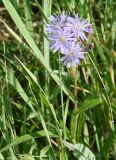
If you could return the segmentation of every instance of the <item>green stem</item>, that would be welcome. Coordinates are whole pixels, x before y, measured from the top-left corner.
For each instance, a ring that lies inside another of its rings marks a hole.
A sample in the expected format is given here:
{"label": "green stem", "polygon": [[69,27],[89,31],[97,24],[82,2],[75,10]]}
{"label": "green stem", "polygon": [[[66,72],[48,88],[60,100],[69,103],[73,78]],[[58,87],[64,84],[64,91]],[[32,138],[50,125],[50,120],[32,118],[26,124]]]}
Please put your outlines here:
{"label": "green stem", "polygon": [[[62,113],[63,129],[62,136],[60,139],[61,142],[60,147],[61,147],[60,152],[61,153],[60,156],[60,160],[66,160],[67,158],[67,154],[66,156],[64,145],[62,143],[62,139],[65,140],[66,140],[65,126],[64,113],[64,107],[63,96],[62,83],[63,83],[62,76],[62,67],[60,63],[59,64],[59,70],[60,84],[60,91],[61,99]],[[60,61],[60,53],[59,55],[59,63]]]}
{"label": "green stem", "polygon": [[77,68],[75,68],[74,71],[74,131],[73,140],[75,144],[76,142],[76,138],[77,124],[77,118],[78,120],[77,114],[78,110],[77,101]]}
{"label": "green stem", "polygon": [[[49,42],[46,38],[45,36],[44,39],[44,55],[46,63],[49,65],[50,63],[49,58],[50,60],[49,55]],[[43,10],[46,17],[48,17],[50,15],[49,0],[43,0]],[[45,70],[45,90],[48,97],[49,95],[49,75],[47,70]],[[44,34],[46,32],[46,28],[45,23],[46,25],[46,20],[47,19],[43,18],[43,23],[44,21],[43,26]]]}

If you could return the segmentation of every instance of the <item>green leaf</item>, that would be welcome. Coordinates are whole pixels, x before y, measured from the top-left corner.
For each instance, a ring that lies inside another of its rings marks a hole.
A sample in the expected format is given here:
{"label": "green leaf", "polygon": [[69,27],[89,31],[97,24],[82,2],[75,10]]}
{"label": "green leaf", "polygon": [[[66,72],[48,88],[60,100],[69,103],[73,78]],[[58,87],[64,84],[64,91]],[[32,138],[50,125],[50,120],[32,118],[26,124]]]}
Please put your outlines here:
{"label": "green leaf", "polygon": [[78,158],[78,160],[96,160],[95,156],[88,147],[84,146],[85,145],[78,143],[80,144],[76,144],[75,147],[75,151],[74,149],[73,153],[76,158]]}
{"label": "green leaf", "polygon": [[79,107],[79,115],[78,120],[77,135],[77,142],[79,142],[81,135],[81,133],[83,126],[85,118],[85,110],[86,110],[97,105],[101,103],[101,99],[97,96],[93,96],[93,97],[86,98],[82,105]]}
{"label": "green leaf", "polygon": [[42,157],[43,159],[50,148],[50,146],[47,146],[43,148],[40,152],[40,160],[42,160]]}
{"label": "green leaf", "polygon": [[14,74],[14,70],[11,68],[7,68],[7,71],[8,83],[10,83],[16,90],[26,103],[32,108],[33,108],[31,100],[29,98],[21,86],[19,82],[16,78]]}
{"label": "green leaf", "polygon": [[[41,137],[45,137],[46,136],[46,132],[44,130],[40,130],[42,131],[39,131],[32,133],[21,136],[13,139],[12,142],[7,145],[0,150],[0,153],[5,151],[11,148],[12,147],[17,145],[26,141],[31,140],[35,138]],[[49,136],[52,137],[58,137],[58,136],[53,134],[53,133],[49,131]]]}
{"label": "green leaf", "polygon": [[93,96],[89,97],[85,99],[83,104],[79,107],[79,112],[83,111],[81,110],[86,110],[95,106],[101,103],[102,101],[100,97],[96,96]]}
{"label": "green leaf", "polygon": [[47,23],[49,21],[47,16],[44,12],[41,6],[37,0],[35,0],[36,3],[42,15],[46,21]]}
{"label": "green leaf", "polygon": [[81,4],[84,5],[85,1],[84,0],[80,0]]}
{"label": "green leaf", "polygon": [[112,132],[111,133],[107,139],[102,149],[104,157],[106,160],[108,157],[109,151],[111,146],[113,143],[114,140],[115,142],[115,134],[116,133]]}
{"label": "green leaf", "polygon": [[95,156],[90,149],[82,144],[78,143],[79,144],[74,144],[64,141],[63,140],[64,145],[71,151],[73,151],[74,156],[79,160],[96,160]]}
{"label": "green leaf", "polygon": [[83,111],[85,110],[81,111],[79,115],[78,120],[77,133],[77,142],[79,142],[80,141],[81,133],[83,126],[85,118],[85,111]]}
{"label": "green leaf", "polygon": [[14,74],[14,72],[12,68],[8,68],[7,71],[8,78],[8,82],[12,85],[23,99],[30,107],[35,114],[38,119],[41,119],[41,122],[44,129],[46,133],[46,135],[50,145],[52,146],[51,143],[47,128],[44,120],[42,114],[38,111],[37,113],[33,106],[32,104],[33,104],[30,99],[25,92],[17,79]]}
{"label": "green leaf", "polygon": [[4,158],[0,152],[0,160],[4,160]]}
{"label": "green leaf", "polygon": [[32,35],[33,31],[34,31],[33,28],[32,16],[31,7],[29,0],[25,0],[23,1],[24,5],[25,14],[26,24],[27,28],[31,35]]}
{"label": "green leaf", "polygon": [[0,20],[4,25],[6,28],[15,39],[21,43],[22,43],[22,39],[9,27],[1,18]]}

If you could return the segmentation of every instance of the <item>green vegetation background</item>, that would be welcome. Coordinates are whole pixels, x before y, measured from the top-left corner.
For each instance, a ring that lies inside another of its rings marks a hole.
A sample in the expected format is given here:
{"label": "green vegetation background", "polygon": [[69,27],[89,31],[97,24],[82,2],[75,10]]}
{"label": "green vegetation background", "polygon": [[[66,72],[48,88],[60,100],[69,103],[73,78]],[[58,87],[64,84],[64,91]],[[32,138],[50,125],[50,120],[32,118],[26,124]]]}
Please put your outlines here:
{"label": "green vegetation background", "polygon": [[[115,83],[116,75],[116,43],[115,39],[116,27],[116,0],[1,0],[0,3],[0,160],[53,160],[73,160],[77,159],[82,160],[86,160],[88,155],[88,154],[94,154],[97,160],[116,160],[116,104],[116,87]],[[84,157],[80,156],[79,149],[77,146],[73,151],[74,116],[73,109],[74,94],[73,96],[74,81],[70,71],[60,65],[58,55],[53,55],[49,50],[49,44],[45,34],[45,24],[50,14],[55,13],[61,14],[61,11],[66,11],[67,14],[75,15],[76,14],[83,18],[87,18],[93,24],[94,30],[94,34],[91,40],[94,44],[94,49],[90,51],[82,65],[78,67],[78,78],[77,82],[78,86],[78,114],[78,125],[77,129],[76,144],[80,143],[89,148],[92,152],[88,153],[85,147],[86,152],[82,151]],[[93,160],[90,156],[89,160]],[[70,141],[70,144],[65,143]]]}

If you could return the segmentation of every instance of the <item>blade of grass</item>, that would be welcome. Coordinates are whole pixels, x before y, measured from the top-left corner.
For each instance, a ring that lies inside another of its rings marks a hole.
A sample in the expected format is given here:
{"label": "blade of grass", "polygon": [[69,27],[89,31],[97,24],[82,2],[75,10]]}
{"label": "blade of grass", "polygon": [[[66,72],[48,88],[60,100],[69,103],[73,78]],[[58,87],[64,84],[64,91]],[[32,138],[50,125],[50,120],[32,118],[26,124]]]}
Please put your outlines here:
{"label": "blade of grass", "polygon": [[96,66],[96,65],[89,54],[88,55],[88,56],[92,64],[95,69],[102,84],[105,90],[108,104],[109,104],[109,112],[110,110],[109,117],[110,115],[109,119],[110,117],[109,122],[109,123],[111,127],[112,131],[116,131],[115,130],[113,122],[113,114],[112,110],[111,103],[107,90],[102,78],[100,75],[99,71]]}
{"label": "blade of grass", "polygon": [[[47,22],[48,22],[48,18],[44,12],[41,6],[37,0],[35,0],[35,2],[37,5],[42,15],[46,21]],[[50,6],[50,8],[51,8],[51,7]]]}
{"label": "blade of grass", "polygon": [[25,92],[21,86],[19,82],[16,78],[14,74],[14,71],[10,68],[8,68],[7,71],[8,78],[8,82],[16,89],[19,94],[23,99],[30,107],[35,114],[38,120],[41,120],[42,125],[46,133],[47,138],[50,145],[52,147],[50,138],[48,132],[45,122],[40,112],[38,110],[38,113],[36,112],[32,104],[33,104],[30,99]]}
{"label": "blade of grass", "polygon": [[25,15],[26,20],[26,24],[27,28],[31,35],[33,34],[33,29],[32,18],[31,14],[30,1],[29,0],[25,0],[23,1],[24,5]]}
{"label": "blade of grass", "polygon": [[[40,130],[42,131],[39,131],[29,134],[24,135],[16,138],[12,140],[12,142],[7,145],[0,150],[0,153],[4,152],[10,148],[26,141],[27,141],[31,140],[35,138],[41,137],[45,137],[46,135],[45,131],[44,130]],[[49,136],[52,137],[57,137],[57,135],[55,135],[51,132],[49,130]]]}
{"label": "blade of grass", "polygon": [[[10,97],[10,93],[9,88],[7,81],[8,78],[7,75],[8,74],[5,74],[5,80],[4,83],[5,83],[3,87],[2,96],[2,108],[3,124],[3,129],[2,133],[7,144],[10,140],[10,139],[15,137],[16,135],[16,133],[14,127],[14,119],[12,109],[11,102],[9,101]],[[5,56],[6,54],[6,48],[4,40],[3,39],[3,44],[4,60],[4,71],[5,73],[7,72],[7,65]],[[16,160],[15,153],[15,149],[11,148],[9,150],[10,156],[11,156],[13,160]]]}
{"label": "blade of grass", "polygon": [[[50,64],[49,59],[50,59],[49,50],[49,42],[45,36],[44,37],[44,41],[43,39],[44,43],[44,54],[45,60],[48,65]],[[49,10],[51,10],[49,3],[49,0],[43,0],[43,10],[47,18],[48,16],[49,18],[50,12],[49,14]],[[49,75],[46,69],[45,70],[45,90],[47,95],[49,95]],[[46,32],[46,21],[44,18],[43,21],[44,22],[43,25],[43,30],[45,34]]]}
{"label": "blade of grass", "polygon": [[26,72],[33,81],[35,84],[36,82],[36,84],[39,88],[41,92],[40,91],[40,96],[43,100],[45,104],[49,107],[52,112],[53,115],[57,125],[58,124],[59,124],[55,111],[53,106],[49,101],[46,94],[45,93],[37,81],[36,77],[35,77],[29,69],[18,59],[19,58],[15,56],[18,61]]}

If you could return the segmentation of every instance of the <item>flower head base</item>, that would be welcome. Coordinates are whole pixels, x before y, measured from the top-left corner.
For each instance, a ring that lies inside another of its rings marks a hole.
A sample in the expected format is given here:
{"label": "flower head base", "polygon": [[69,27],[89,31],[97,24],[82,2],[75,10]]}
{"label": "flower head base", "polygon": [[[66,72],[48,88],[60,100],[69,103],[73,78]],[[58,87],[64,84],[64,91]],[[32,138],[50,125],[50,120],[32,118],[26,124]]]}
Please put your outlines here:
{"label": "flower head base", "polygon": [[50,48],[53,52],[54,53],[58,51],[62,53],[63,54],[63,58],[62,56],[61,60],[65,66],[69,67],[73,65],[74,66],[79,65],[80,63],[80,59],[84,59],[84,54],[87,53],[84,48],[86,48],[85,45],[88,40],[88,38],[92,35],[93,31],[92,24],[91,24],[86,20],[88,19],[80,19],[77,14],[75,17],[67,16],[64,11],[63,13],[59,16],[55,14],[54,15],[50,17],[50,21],[48,25],[47,23],[46,29],[47,35],[48,33],[48,38],[50,41]]}

